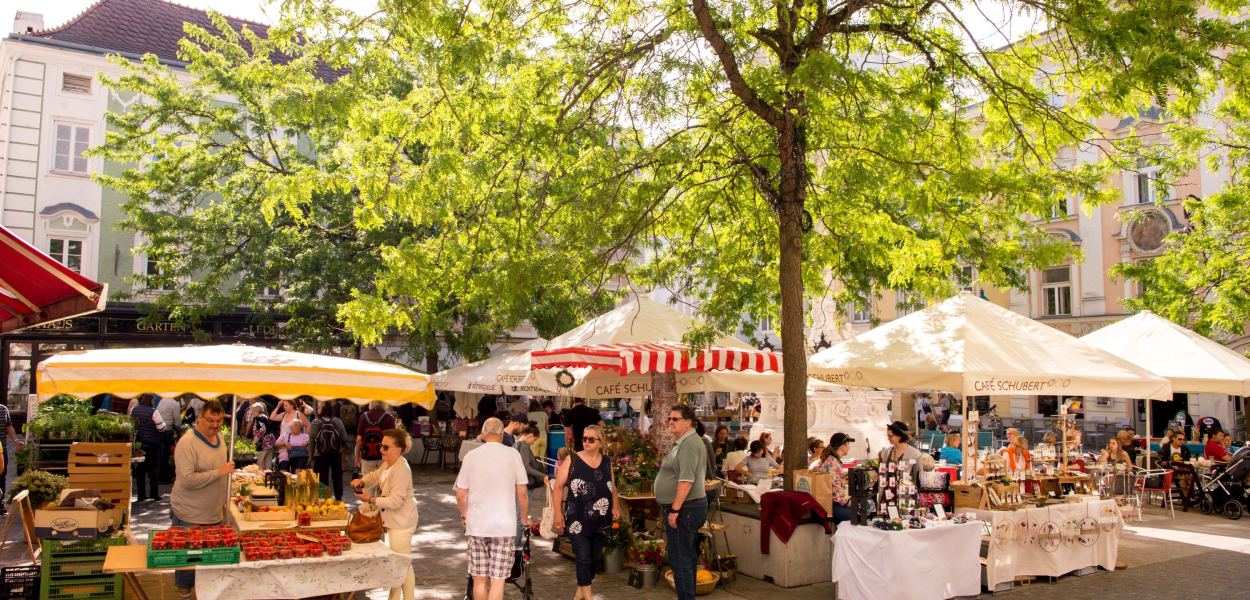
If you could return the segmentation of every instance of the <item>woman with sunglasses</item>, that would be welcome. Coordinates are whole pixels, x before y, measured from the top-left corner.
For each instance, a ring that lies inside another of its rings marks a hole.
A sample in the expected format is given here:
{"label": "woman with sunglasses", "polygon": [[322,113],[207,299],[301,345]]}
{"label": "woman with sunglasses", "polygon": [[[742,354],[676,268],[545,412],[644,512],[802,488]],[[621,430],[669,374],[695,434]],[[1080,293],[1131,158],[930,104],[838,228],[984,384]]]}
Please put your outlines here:
{"label": "woman with sunglasses", "polygon": [[[565,532],[573,548],[575,556],[577,588],[573,600],[593,600],[591,587],[597,567],[603,557],[604,531],[620,518],[619,503],[610,459],[601,452],[605,441],[602,429],[597,425],[588,425],[583,432],[583,449],[570,455],[569,459],[560,463],[552,500],[555,507],[554,530]],[[560,508],[567,484],[568,497],[562,512]]]}
{"label": "woman with sunglasses", "polygon": [[[357,497],[362,502],[380,508],[388,545],[392,550],[406,556],[411,554],[412,537],[418,522],[417,508],[414,496],[411,471],[408,463],[403,457],[409,446],[409,436],[403,429],[389,429],[383,432],[380,447],[383,466],[351,482]],[[415,575],[410,565],[402,586],[390,589],[389,600],[412,600],[415,595]],[[372,495],[363,489],[381,488],[378,495]]]}

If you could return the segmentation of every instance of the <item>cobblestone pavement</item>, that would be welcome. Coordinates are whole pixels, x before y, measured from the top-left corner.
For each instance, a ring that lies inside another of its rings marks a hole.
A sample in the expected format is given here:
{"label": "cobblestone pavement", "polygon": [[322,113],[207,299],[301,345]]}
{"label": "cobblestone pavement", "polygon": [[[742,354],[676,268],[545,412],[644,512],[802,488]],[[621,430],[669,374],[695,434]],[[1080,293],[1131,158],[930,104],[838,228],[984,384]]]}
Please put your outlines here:
{"label": "cobblestone pavement", "polygon": [[[1084,577],[1063,577],[1052,583],[1038,582],[994,595],[1009,600],[1062,597],[1107,600],[1151,598],[1191,598],[1250,599],[1250,518],[1235,522],[1216,516],[1177,512],[1175,520],[1156,507],[1147,509],[1144,521],[1129,523],[1122,538],[1120,557],[1130,568],[1116,572],[1101,572]],[[417,599],[458,599],[463,597],[465,565],[463,535],[456,512],[452,472],[431,467],[413,470],[421,521],[414,541],[413,564],[417,582]],[[551,543],[534,537],[532,550],[534,587],[539,600],[572,598],[574,586],[572,562],[551,551]],[[743,598],[756,599],[830,600],[835,594],[833,583],[786,589],[740,575],[735,582],[704,597],[710,600]],[[598,575],[594,588],[597,598],[641,600],[675,597],[663,583],[643,591],[628,586],[626,573]],[[148,529],[169,526],[168,502],[136,505],[133,530],[139,542],[145,540]],[[144,577],[145,586],[153,600],[175,598],[169,573]],[[10,533],[11,542],[0,553],[0,564],[23,564],[28,559],[18,534]],[[356,600],[376,600],[388,597],[384,590],[357,593]],[[507,598],[520,598],[515,588],[509,588]]]}

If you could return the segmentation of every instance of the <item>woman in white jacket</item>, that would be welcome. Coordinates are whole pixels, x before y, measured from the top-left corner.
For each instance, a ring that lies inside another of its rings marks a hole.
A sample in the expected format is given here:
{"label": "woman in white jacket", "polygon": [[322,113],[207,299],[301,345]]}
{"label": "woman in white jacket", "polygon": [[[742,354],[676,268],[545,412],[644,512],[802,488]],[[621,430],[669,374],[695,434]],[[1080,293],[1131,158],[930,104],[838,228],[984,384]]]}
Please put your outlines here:
{"label": "woman in white jacket", "polygon": [[[418,522],[418,514],[414,495],[410,465],[404,458],[410,444],[410,438],[403,429],[391,429],[383,432],[383,439],[380,445],[383,467],[351,482],[354,489],[360,490],[364,488],[380,488],[380,493],[375,496],[359,490],[356,494],[360,501],[378,507],[381,511],[388,545],[393,551],[410,557],[412,544],[411,540]],[[415,575],[409,564],[402,587],[391,588],[389,596],[391,600],[410,600],[415,597]]]}

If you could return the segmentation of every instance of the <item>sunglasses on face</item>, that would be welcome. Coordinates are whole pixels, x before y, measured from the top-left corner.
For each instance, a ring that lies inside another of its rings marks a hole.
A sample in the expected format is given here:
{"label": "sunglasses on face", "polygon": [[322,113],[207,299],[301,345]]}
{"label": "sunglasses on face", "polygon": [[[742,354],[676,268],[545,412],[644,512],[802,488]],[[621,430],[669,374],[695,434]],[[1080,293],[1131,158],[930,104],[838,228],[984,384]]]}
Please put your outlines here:
{"label": "sunglasses on face", "polygon": [[671,417],[671,415],[668,419],[669,422],[676,422],[684,420],[686,420],[682,417]]}
{"label": "sunglasses on face", "polygon": [[389,445],[385,444],[381,444],[380,447],[383,450],[389,450],[394,448],[394,446]]}
{"label": "sunglasses on face", "polygon": [[596,443],[600,440],[596,437],[584,437],[583,439],[584,443]]}

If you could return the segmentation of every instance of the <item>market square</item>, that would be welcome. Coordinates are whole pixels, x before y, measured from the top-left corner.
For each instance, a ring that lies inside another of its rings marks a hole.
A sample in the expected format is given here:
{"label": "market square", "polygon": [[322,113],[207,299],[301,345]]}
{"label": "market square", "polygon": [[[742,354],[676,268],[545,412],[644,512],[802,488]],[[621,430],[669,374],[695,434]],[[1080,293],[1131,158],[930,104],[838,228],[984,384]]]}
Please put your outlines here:
{"label": "market square", "polygon": [[0,600],[364,598],[832,598],[847,599],[1243,597],[1250,556],[1250,279],[1249,127],[1250,35],[1245,2],[1027,3],[975,0],[737,2],[436,0],[70,0],[37,6],[17,0],[0,13],[12,25],[0,51]]}

